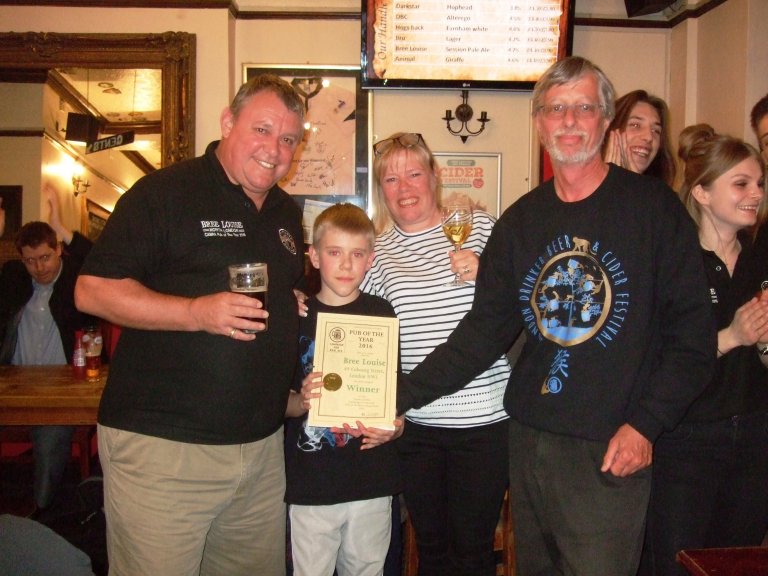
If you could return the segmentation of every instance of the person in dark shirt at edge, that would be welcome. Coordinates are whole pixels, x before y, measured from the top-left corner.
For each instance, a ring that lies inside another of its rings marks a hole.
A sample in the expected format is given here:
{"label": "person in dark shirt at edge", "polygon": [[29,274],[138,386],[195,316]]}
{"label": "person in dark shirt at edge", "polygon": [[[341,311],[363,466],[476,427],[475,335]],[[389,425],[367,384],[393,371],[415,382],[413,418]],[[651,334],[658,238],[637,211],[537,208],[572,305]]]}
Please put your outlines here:
{"label": "person in dark shirt at edge", "polygon": [[[79,233],[68,230],[61,222],[57,190],[47,185],[43,191],[50,210],[50,224],[38,221],[26,223],[18,232],[15,243],[21,259],[5,262],[0,277],[0,364],[27,365],[58,365],[71,363],[74,349],[75,332],[97,322],[95,318],[81,313],[75,308],[74,287],[81,264],[93,244]],[[34,464],[34,477],[33,488],[35,508],[30,517],[43,521],[49,520],[49,512],[56,502],[71,454],[74,426],[48,425],[33,427],[31,433]],[[65,254],[58,238],[62,238],[67,250]],[[3,231],[0,221],[0,236]]]}
{"label": "person in dark shirt at edge", "polygon": [[554,177],[521,198],[500,217],[481,257],[473,306],[451,336],[402,381],[398,396],[398,413],[424,404],[463,385],[510,347],[521,329],[526,329],[526,342],[506,389],[505,406],[510,415],[510,490],[518,573],[522,576],[553,574],[634,576],[640,559],[651,478],[652,444],[662,431],[673,429],[708,380],[715,360],[715,338],[703,267],[694,224],[674,192],[659,180],[637,174],[601,160],[600,148],[614,111],[614,89],[600,68],[580,57],[568,57],[551,66],[538,81],[533,92],[533,116],[541,142],[552,159]]}
{"label": "person in dark shirt at edge", "polygon": [[640,574],[667,576],[688,574],[675,558],[681,549],[714,548],[760,545],[768,527],[768,404],[768,355],[761,354],[768,341],[768,298],[761,298],[761,277],[754,265],[752,235],[755,225],[764,219],[768,208],[765,198],[763,160],[753,147],[738,139],[716,133],[710,125],[700,124],[687,127],[680,135],[679,154],[684,166],[684,178],[679,196],[698,226],[701,249],[706,269],[717,334],[717,365],[703,393],[696,399],[676,428],[661,435],[655,445],[651,499],[648,518],[646,542]]}
{"label": "person in dark shirt at edge", "polygon": [[[98,414],[99,452],[104,474],[108,553],[111,573],[155,576],[163,574],[242,575],[282,576],[285,572],[285,533],[283,421],[297,353],[299,320],[293,289],[302,281],[304,270],[301,213],[295,201],[276,184],[289,171],[294,153],[303,136],[303,102],[288,82],[267,73],[248,80],[220,115],[221,141],[211,142],[203,156],[173,165],[143,177],[121,197],[81,271],[75,292],[78,307],[122,326]],[[260,261],[268,264],[268,310],[256,299],[229,291],[227,265]]]}
{"label": "person in dark shirt at edge", "polygon": [[[764,161],[768,166],[768,93],[754,105],[751,111],[750,118],[751,126],[757,138],[759,150]],[[768,223],[764,222],[759,228],[754,243],[754,250],[755,258],[758,259],[758,265],[762,271],[762,289],[768,294]]]}

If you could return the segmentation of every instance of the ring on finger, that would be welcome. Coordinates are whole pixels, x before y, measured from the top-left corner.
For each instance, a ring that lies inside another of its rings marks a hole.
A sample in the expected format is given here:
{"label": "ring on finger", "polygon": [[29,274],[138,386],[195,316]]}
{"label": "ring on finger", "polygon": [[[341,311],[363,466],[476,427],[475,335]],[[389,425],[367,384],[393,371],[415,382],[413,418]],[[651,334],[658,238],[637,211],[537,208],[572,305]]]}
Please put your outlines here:
{"label": "ring on finger", "polygon": [[232,328],[229,335],[230,338],[234,338],[235,334],[237,331],[237,329],[236,328]]}
{"label": "ring on finger", "polygon": [[463,274],[464,272],[465,274],[470,272],[470,267],[465,265],[462,270]]}

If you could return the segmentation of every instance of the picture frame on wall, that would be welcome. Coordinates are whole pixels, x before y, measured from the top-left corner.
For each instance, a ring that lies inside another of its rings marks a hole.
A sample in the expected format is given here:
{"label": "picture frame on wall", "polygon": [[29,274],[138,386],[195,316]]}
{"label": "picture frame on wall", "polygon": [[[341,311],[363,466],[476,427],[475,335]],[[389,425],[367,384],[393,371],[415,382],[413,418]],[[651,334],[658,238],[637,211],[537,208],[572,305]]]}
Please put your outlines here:
{"label": "picture frame on wall", "polygon": [[305,200],[330,203],[350,202],[366,210],[368,171],[367,163],[368,127],[368,109],[367,96],[361,88],[360,67],[348,66],[259,64],[248,63],[243,65],[244,82],[259,74],[270,73],[279,76],[293,85],[305,102],[305,132],[303,140],[295,154],[290,172],[278,184],[293,197],[304,211]]}
{"label": "picture frame on wall", "polygon": [[109,210],[90,200],[86,200],[86,209],[87,213],[86,228],[83,232],[85,236],[94,242],[98,239],[111,213]]}
{"label": "picture frame on wall", "polygon": [[0,235],[0,240],[14,240],[21,227],[22,215],[22,197],[23,187],[19,185],[4,185],[0,187],[0,207],[4,212],[4,225],[4,229]]}
{"label": "picture frame on wall", "polygon": [[435,152],[434,155],[438,163],[441,187],[441,202],[446,203],[453,197],[457,195],[468,195],[472,202],[473,209],[485,211],[495,218],[500,217],[501,197],[501,153],[479,153]]}

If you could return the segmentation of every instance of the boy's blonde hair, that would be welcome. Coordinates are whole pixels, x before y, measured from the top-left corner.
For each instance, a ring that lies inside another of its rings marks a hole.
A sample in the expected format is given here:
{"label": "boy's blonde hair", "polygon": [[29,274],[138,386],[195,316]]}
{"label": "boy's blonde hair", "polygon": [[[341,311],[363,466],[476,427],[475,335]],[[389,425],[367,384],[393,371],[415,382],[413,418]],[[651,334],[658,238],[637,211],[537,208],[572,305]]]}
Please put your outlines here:
{"label": "boy's blonde hair", "polygon": [[339,203],[325,209],[316,219],[313,226],[313,246],[317,248],[326,230],[330,228],[334,228],[352,234],[360,234],[365,236],[371,250],[374,246],[375,236],[374,225],[363,209],[349,203]]}

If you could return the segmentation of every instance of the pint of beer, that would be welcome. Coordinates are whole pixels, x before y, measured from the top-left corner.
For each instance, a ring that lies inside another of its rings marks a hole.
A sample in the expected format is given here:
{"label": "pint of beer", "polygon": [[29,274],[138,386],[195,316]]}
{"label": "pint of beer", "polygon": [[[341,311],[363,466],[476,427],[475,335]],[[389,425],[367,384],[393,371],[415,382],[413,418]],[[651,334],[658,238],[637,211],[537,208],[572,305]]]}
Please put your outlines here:
{"label": "pint of beer", "polygon": [[90,381],[99,381],[101,374],[101,355],[103,344],[103,340],[101,332],[97,326],[86,330],[82,337],[82,342],[85,349],[86,371],[86,378]]}
{"label": "pint of beer", "polygon": [[[229,285],[231,291],[241,293],[259,300],[262,304],[264,310],[267,310],[268,296],[268,284],[267,263],[245,263],[232,265],[228,266],[229,274]],[[265,331],[267,328],[267,318],[257,319],[265,324]],[[257,331],[247,330],[243,330],[244,333],[254,333]]]}

